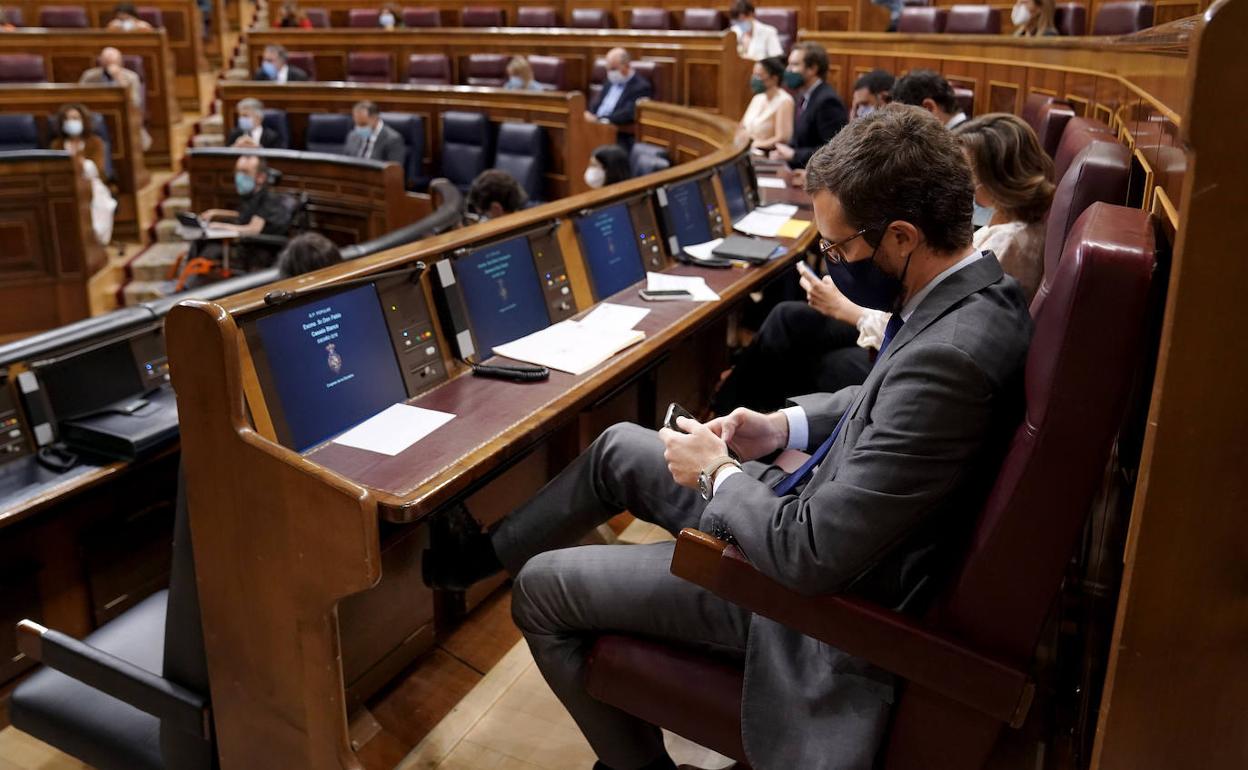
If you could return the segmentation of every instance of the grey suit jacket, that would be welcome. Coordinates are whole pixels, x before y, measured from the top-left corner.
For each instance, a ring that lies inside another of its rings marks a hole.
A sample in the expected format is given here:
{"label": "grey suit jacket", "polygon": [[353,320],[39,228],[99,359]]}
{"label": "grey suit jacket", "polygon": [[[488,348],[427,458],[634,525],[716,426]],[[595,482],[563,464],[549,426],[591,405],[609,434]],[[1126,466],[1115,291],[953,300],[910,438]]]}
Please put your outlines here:
{"label": "grey suit jacket", "polygon": [[[997,260],[990,253],[946,278],[919,305],[860,387],[792,399],[807,413],[810,430],[808,452],[821,445],[847,410],[844,425],[823,462],[800,493],[778,498],[760,477],[776,478],[757,467],[725,479],[700,520],[700,529],[733,538],[758,570],[801,594],[852,593],[891,607],[918,608],[976,511],[1004,448],[1021,415],[1023,366],[1031,334],[1031,317],[1017,282],[1003,273]],[[887,672],[757,615],[750,626],[743,707],[743,741],[752,765],[760,770],[775,768],[870,769],[886,725],[894,684]]]}
{"label": "grey suit jacket", "polygon": [[[383,123],[381,132],[377,137],[368,157],[375,160],[395,162],[402,166],[406,157],[406,148],[402,136],[394,129]],[[355,132],[351,132],[346,140],[344,154],[353,157],[359,157],[367,139],[358,136]]]}

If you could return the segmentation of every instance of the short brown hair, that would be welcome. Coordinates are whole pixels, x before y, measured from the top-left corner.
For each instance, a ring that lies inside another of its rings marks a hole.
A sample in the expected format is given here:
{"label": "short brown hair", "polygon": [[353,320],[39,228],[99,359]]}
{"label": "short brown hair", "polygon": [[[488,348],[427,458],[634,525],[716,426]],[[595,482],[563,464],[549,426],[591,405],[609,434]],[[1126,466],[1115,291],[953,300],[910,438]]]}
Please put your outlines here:
{"label": "short brown hair", "polygon": [[919,229],[934,250],[947,253],[967,248],[971,241],[971,221],[974,191],[969,168],[956,140],[931,114],[921,108],[891,104],[861,119],[852,121],[812,157],[807,167],[806,191],[811,194],[826,190],[837,196],[851,228],[868,230],[863,236],[873,247],[878,245],[889,222],[906,221]]}
{"label": "short brown hair", "polygon": [[747,0],[737,0],[730,6],[729,17],[734,20],[745,16],[755,14],[755,6]]}
{"label": "short brown hair", "polygon": [[1056,188],[1051,180],[1054,173],[1053,162],[1043,150],[1032,128],[1022,119],[1007,113],[990,113],[960,124],[953,132],[963,148],[968,152],[975,181],[984,186],[1003,213],[1012,219],[1032,223],[1042,220],[1047,213]]}
{"label": "short brown hair", "polygon": [[825,79],[829,69],[829,59],[825,49],[817,43],[807,41],[796,44],[793,48],[802,53],[803,67],[815,66],[819,80]]}

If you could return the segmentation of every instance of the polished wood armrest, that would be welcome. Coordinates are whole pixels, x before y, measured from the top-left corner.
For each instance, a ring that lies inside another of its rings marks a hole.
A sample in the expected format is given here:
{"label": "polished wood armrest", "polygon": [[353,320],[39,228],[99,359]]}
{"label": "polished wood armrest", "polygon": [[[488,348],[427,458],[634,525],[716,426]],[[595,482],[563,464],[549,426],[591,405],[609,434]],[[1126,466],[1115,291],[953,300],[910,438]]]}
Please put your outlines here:
{"label": "polished wood armrest", "polygon": [[757,571],[738,548],[701,531],[686,529],[680,533],[671,566],[671,573],[708,589],[720,597],[867,661],[900,677],[1016,727],[1022,725],[1034,695],[1034,685],[1024,670],[976,651],[959,640],[929,628],[905,615],[860,599],[836,595],[809,597],[796,593]]}

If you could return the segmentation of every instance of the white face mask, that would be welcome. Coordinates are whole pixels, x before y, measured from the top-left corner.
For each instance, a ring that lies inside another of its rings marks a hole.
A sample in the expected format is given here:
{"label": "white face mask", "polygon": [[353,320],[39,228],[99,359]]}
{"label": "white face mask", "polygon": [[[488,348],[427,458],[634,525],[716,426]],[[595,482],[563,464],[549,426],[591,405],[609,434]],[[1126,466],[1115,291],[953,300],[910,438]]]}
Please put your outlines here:
{"label": "white face mask", "polygon": [[586,170],[584,176],[584,181],[590,188],[597,189],[605,186],[605,171],[602,167],[590,165]]}
{"label": "white face mask", "polygon": [[62,125],[65,135],[72,137],[77,137],[81,135],[83,130],[83,121],[76,119],[66,119]]}
{"label": "white face mask", "polygon": [[384,13],[379,16],[379,22],[381,27],[387,28],[394,27],[396,20],[394,15],[389,13]]}
{"label": "white face mask", "polygon": [[1031,18],[1031,12],[1027,5],[1020,3],[1014,6],[1011,15],[1011,20],[1015,26],[1022,26],[1029,22]]}
{"label": "white face mask", "polygon": [[620,85],[627,81],[627,77],[622,72],[615,70],[610,70],[607,74],[607,78],[610,83],[616,85]]}
{"label": "white face mask", "polygon": [[134,30],[137,26],[137,22],[133,19],[123,19],[120,26],[123,30],[130,31]]}

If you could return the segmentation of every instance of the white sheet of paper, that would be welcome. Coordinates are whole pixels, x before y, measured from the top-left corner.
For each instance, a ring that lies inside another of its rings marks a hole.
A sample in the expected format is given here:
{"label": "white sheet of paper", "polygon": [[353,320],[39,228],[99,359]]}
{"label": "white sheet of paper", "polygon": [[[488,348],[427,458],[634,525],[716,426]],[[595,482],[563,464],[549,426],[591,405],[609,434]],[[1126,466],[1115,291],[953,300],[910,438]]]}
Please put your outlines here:
{"label": "white sheet of paper", "polygon": [[456,416],[452,414],[398,403],[393,405],[334,439],[334,443],[392,456],[397,455]]}
{"label": "white sheet of paper", "polygon": [[775,177],[764,177],[766,176],[757,178],[758,186],[762,188],[783,189],[786,187],[786,183],[783,179]]}
{"label": "white sheet of paper", "polygon": [[719,295],[706,284],[705,279],[699,276],[682,276],[663,273],[647,272],[647,289],[654,291],[683,290],[690,292],[692,301],[715,301],[720,299]]}
{"label": "white sheet of paper", "polygon": [[606,302],[602,302],[597,305],[593,311],[577,322],[582,326],[597,327],[611,329],[631,330],[651,311],[647,308],[624,305]]}
{"label": "white sheet of paper", "polygon": [[794,216],[798,210],[798,206],[791,204],[777,203],[759,207],[754,210],[765,214],[790,218]]}
{"label": "white sheet of paper", "polygon": [[700,259],[704,260],[710,258],[714,249],[718,247],[723,242],[724,238],[719,238],[700,244],[689,245],[683,248],[684,253],[696,259]]}
{"label": "white sheet of paper", "polygon": [[791,217],[787,216],[777,216],[765,213],[760,209],[756,209],[738,222],[733,223],[732,227],[734,231],[766,238],[774,238]]}
{"label": "white sheet of paper", "polygon": [[644,339],[644,332],[597,325],[585,325],[568,319],[522,338],[493,348],[496,354],[517,360],[579,375],[599,365],[620,351]]}

